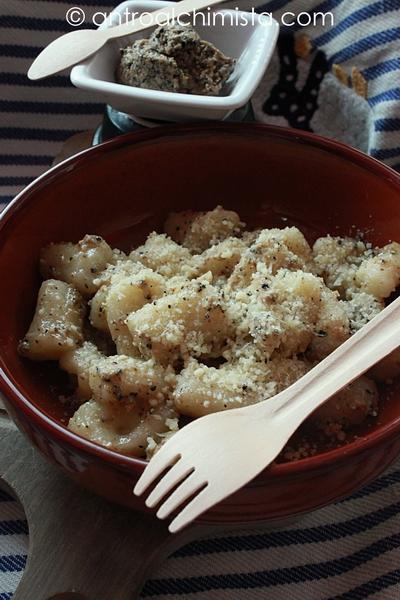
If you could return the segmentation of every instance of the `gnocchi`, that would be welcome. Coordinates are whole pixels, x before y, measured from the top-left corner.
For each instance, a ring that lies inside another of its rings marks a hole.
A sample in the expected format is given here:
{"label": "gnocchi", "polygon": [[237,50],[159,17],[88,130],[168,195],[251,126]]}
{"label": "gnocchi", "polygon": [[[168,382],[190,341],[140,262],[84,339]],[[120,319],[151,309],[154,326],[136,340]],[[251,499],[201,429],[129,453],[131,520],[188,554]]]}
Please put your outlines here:
{"label": "gnocchi", "polygon": [[100,236],[90,235],[86,235],[83,239],[76,244],[68,243],[52,243],[42,249],[40,260],[40,267],[41,273],[44,278],[50,277],[64,281],[72,285],[82,294],[86,296],[94,294],[98,289],[94,282],[98,274],[102,272],[109,263],[115,262],[116,256],[110,247]]}
{"label": "gnocchi", "polygon": [[72,286],[62,281],[49,279],[42,283],[39,291],[35,315],[27,333],[19,345],[19,353],[33,360],[58,360],[66,351],[76,348],[83,340],[83,326],[84,306],[82,298],[77,290]]}
{"label": "gnocchi", "polygon": [[[291,227],[246,231],[238,214],[218,205],[213,211],[172,213],[166,220],[163,233],[151,232],[144,244],[127,254],[112,248],[99,236],[87,235],[79,243],[51,243],[42,250],[39,263],[43,277],[33,321],[19,347],[20,354],[32,360],[54,360],[69,374],[75,386],[74,413],[69,421],[69,429],[90,440],[125,454],[149,457],[180,425],[180,417],[190,418],[259,402],[288,387],[381,311],[387,298],[400,286],[400,244],[393,242],[379,249],[360,239],[327,236],[317,239],[312,248],[299,228]],[[357,426],[380,410],[376,381],[392,379],[400,373],[398,350],[313,413],[307,422],[328,437],[340,432],[339,442],[349,427]],[[99,336],[108,343],[98,343]]]}

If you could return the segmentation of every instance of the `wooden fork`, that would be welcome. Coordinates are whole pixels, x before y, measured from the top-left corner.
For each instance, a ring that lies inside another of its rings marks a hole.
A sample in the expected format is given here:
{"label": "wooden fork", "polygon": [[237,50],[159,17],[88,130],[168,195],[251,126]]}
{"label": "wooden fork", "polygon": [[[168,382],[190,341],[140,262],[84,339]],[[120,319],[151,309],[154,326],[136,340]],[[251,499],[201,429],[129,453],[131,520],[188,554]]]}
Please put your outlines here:
{"label": "wooden fork", "polygon": [[189,500],[170,524],[169,529],[173,533],[184,527],[205,511],[236,491],[250,481],[273,461],[302,422],[318,407],[400,345],[400,298],[398,298],[360,330],[300,379],[287,389],[273,397],[254,405],[208,415],[193,421],[178,432],[159,450],[151,460],[134,488],[134,493],[139,496],[169,468],[145,501],[148,507],[154,507],[162,502],[156,515],[163,520]]}

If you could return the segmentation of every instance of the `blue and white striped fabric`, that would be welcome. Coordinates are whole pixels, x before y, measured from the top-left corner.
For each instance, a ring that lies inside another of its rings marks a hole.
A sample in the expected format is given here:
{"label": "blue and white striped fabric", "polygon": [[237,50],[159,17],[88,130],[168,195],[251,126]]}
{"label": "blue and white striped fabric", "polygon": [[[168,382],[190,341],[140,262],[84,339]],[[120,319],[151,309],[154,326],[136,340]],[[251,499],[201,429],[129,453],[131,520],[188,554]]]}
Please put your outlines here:
{"label": "blue and white striped fabric", "polygon": [[144,598],[164,600],[191,597],[201,600],[337,600],[359,600],[366,598],[397,600],[400,596],[400,474],[399,465],[352,497],[309,515],[290,527],[271,532],[259,530],[220,536],[190,544],[168,559],[159,572],[146,585],[142,594]]}
{"label": "blue and white striped fabric", "polygon": [[[192,598],[198,600],[329,600],[360,600],[366,598],[381,600],[398,600],[400,596],[400,462],[384,475],[350,498],[310,514],[288,527],[272,531],[261,529],[223,534],[192,543],[181,549],[168,559],[146,584],[141,596],[150,600],[177,600],[181,598]],[[27,545],[27,529],[19,506],[5,493],[0,491],[0,600],[9,600],[22,574],[26,559]]]}
{"label": "blue and white striped fabric", "polygon": [[[273,11],[276,18],[280,19],[285,12],[299,13],[305,11],[314,14],[320,12],[332,12],[335,24],[331,27],[322,27],[322,19],[316,26],[302,27],[296,26],[288,28],[290,32],[304,33],[312,39],[315,46],[325,52],[329,65],[338,64],[350,73],[352,67],[357,67],[367,81],[368,87],[368,102],[371,112],[366,151],[376,158],[385,162],[393,168],[400,170],[400,0],[271,0],[260,8],[264,11]],[[338,112],[344,112],[343,107],[339,102]],[[323,103],[319,111],[324,112]],[[268,122],[272,119],[262,118]]]}
{"label": "blue and white striped fabric", "polygon": [[[260,530],[219,536],[192,544],[181,550],[168,560],[146,585],[143,594],[145,598],[174,599],[192,597],[201,600],[301,600],[355,600],[370,598],[389,600],[400,599],[400,462],[394,468],[352,498],[308,515],[290,527],[273,532]],[[400,0],[271,0],[261,7],[279,19],[285,11],[332,12],[336,23],[331,28],[309,27],[302,30],[326,56],[320,62],[326,65],[326,74],[319,87],[318,106],[309,122],[310,129],[354,144],[400,170]],[[65,140],[74,133],[92,128],[98,123],[103,107],[94,97],[73,88],[64,74],[36,83],[29,82],[25,75],[31,61],[40,49],[60,33],[69,30],[64,13],[73,5],[84,7],[88,22],[95,11],[109,11],[115,4],[114,0],[45,1],[41,0],[0,0],[0,202],[7,203],[21,188],[47,168]],[[0,491],[0,600],[10,599],[24,568],[27,550],[27,527],[20,507],[8,494]],[[276,56],[254,99],[256,117],[262,121],[286,125],[289,120],[267,101],[285,60],[283,43],[280,57]],[[339,64],[348,72],[356,66],[368,82],[368,99],[364,101],[341,89],[327,71],[333,63]],[[301,88],[310,77],[305,60],[299,67],[294,87]],[[230,2],[243,8],[250,6],[248,0]],[[297,124],[304,127],[301,114]],[[292,27],[288,31],[291,35],[297,27]]]}
{"label": "blue and white striped fabric", "polygon": [[0,600],[9,600],[18,584],[25,566],[28,543],[28,530],[24,513],[20,505],[6,492],[0,489]]}
{"label": "blue and white striped fabric", "polygon": [[[40,49],[62,32],[70,29],[65,19],[66,10],[75,3],[64,0],[57,2],[42,0],[3,0],[0,4],[0,142],[0,202],[8,202],[19,190],[47,167],[65,139],[77,131],[93,128],[98,122],[103,106],[93,97],[71,86],[67,74],[59,75],[47,80],[33,83],[26,78],[27,68]],[[356,65],[368,82],[368,104],[371,114],[367,127],[368,139],[366,146],[359,145],[373,156],[400,170],[400,0],[271,0],[262,6],[262,10],[270,12],[279,20],[285,12],[333,12],[335,26],[328,28],[320,25],[305,28],[295,27],[286,28],[292,33],[306,33],[318,48],[324,51],[330,64],[337,63],[349,70]],[[344,124],[337,132],[326,127],[312,127],[316,132],[352,142],[352,135],[342,138],[340,129],[358,129],[359,123],[351,113],[346,115],[339,95],[337,99],[339,109],[335,113],[342,113]],[[115,4],[115,0],[81,0],[75,4],[84,8],[86,15],[86,26],[90,26],[92,16],[96,11],[108,12]],[[256,96],[256,101],[264,100],[270,89],[271,69]],[[269,116],[256,109],[257,116],[261,121],[288,124],[285,120]],[[246,8],[251,5],[251,0],[231,0],[231,4]],[[325,106],[322,102],[319,108],[323,123]],[[325,121],[332,121],[327,109]],[[328,87],[328,96],[333,95]]]}

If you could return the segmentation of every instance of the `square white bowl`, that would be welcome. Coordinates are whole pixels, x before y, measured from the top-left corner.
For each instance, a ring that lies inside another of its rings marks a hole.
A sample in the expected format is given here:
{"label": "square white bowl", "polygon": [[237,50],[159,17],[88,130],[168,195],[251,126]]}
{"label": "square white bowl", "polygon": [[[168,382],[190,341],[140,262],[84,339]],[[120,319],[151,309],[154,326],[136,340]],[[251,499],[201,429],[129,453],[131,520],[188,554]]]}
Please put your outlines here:
{"label": "square white bowl", "polygon": [[[234,71],[219,96],[212,96],[185,94],[140,88],[117,83],[114,75],[120,54],[119,50],[136,39],[148,37],[153,29],[112,40],[86,61],[74,67],[71,72],[71,81],[77,87],[95,92],[99,97],[116,109],[131,115],[152,119],[178,122],[203,119],[222,120],[249,101],[260,81],[269,63],[276,44],[279,28],[278,22],[267,17],[259,18],[257,14],[233,10],[219,10],[215,12],[226,14],[224,25],[219,17],[210,25],[196,24],[195,28],[201,38],[211,42],[225,54],[237,60]],[[163,8],[174,3],[160,0],[129,0],[118,5],[101,25],[101,29],[118,24],[124,20],[122,15],[133,13],[138,14]]]}

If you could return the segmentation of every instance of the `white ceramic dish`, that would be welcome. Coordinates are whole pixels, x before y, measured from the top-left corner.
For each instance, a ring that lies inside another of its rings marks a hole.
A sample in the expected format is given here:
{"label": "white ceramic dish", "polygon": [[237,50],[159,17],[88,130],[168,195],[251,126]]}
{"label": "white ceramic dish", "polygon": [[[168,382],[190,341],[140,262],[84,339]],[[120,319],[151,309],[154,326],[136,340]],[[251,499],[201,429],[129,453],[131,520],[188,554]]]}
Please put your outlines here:
{"label": "white ceramic dish", "polygon": [[[280,26],[275,20],[264,17],[260,19],[251,13],[232,10],[217,10],[225,16],[225,23],[218,17],[212,25],[199,23],[200,19],[195,23],[195,29],[202,38],[211,42],[227,55],[237,59],[235,70],[218,97],[184,94],[137,88],[116,83],[114,73],[119,57],[119,49],[136,39],[146,37],[150,34],[149,30],[111,41],[92,57],[83,63],[74,67],[71,72],[71,81],[77,87],[94,92],[103,100],[118,110],[128,114],[153,119],[171,121],[184,121],[204,119],[222,120],[227,117],[236,109],[246,104],[256,89],[268,65],[275,47]],[[104,28],[119,24],[123,15],[135,13],[136,15],[168,6],[171,2],[156,0],[129,0],[116,7],[100,27]]]}

